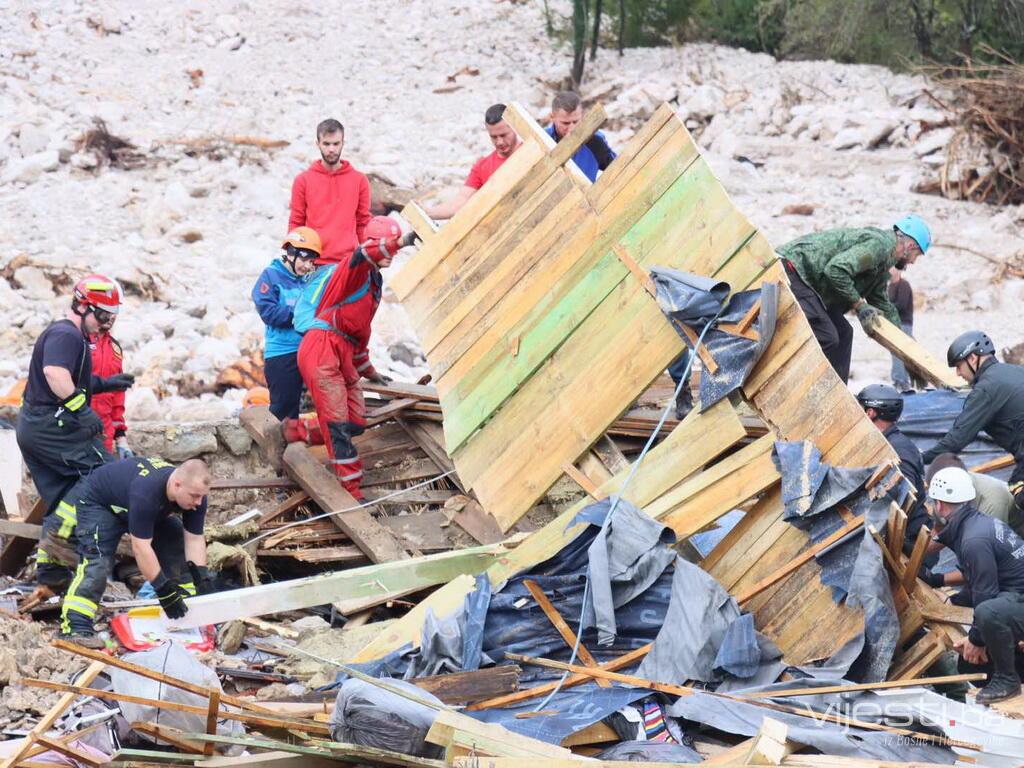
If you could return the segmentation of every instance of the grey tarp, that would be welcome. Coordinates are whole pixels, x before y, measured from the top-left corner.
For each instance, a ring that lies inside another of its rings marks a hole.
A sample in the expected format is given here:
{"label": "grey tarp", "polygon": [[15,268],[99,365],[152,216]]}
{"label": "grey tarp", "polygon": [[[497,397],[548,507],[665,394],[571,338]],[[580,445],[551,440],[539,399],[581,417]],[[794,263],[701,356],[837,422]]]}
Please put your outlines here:
{"label": "grey tarp", "polygon": [[831,508],[860,491],[867,480],[874,472],[874,468],[835,468],[821,461],[821,453],[811,441],[776,441],[773,447],[773,461],[781,476],[782,496],[785,509],[783,519],[791,521],[795,518],[810,517]]}
{"label": "grey tarp", "polygon": [[616,631],[615,610],[645,591],[658,579],[675,557],[675,534],[667,527],[657,522],[626,500],[614,496],[589,505],[571,523],[588,522],[601,527],[589,548],[587,577],[590,585],[590,599],[585,608],[584,628],[597,626],[599,646],[608,646],[614,642]]}
{"label": "grey tarp", "polygon": [[[695,347],[679,324],[690,326],[698,337],[708,322],[713,324],[705,334],[703,344],[718,365],[715,371],[703,370],[700,382],[701,409],[706,409],[741,386],[773,338],[777,318],[778,286],[767,282],[757,289],[729,295],[731,288],[727,283],[667,268],[653,267],[651,272],[659,305],[692,352]],[[759,300],[760,311],[751,328],[757,333],[757,341],[721,329],[721,324],[738,323]]]}
{"label": "grey tarp", "polygon": [[757,733],[765,717],[781,721],[788,726],[788,738],[798,743],[813,747],[826,754],[844,757],[871,758],[881,760],[927,762],[952,764],[956,756],[948,748],[899,738],[890,733],[838,725],[787,712],[769,711],[750,703],[701,693],[680,697],[668,710],[669,715],[710,726],[734,734],[750,737]]}
{"label": "grey tarp", "polygon": [[677,557],[672,586],[672,595],[662,628],[659,632],[653,648],[643,661],[637,674],[651,680],[681,684],[689,680],[712,681],[717,679],[714,669],[717,652],[731,623],[741,615],[735,601],[712,576],[697,566]]}
{"label": "grey tarp", "polygon": [[421,633],[421,648],[411,655],[404,677],[408,680],[418,677],[478,669],[482,663],[491,664],[492,660],[482,654],[483,627],[491,595],[491,583],[484,574],[476,578],[476,589],[468,595],[461,609],[447,616],[438,617],[428,608]]}

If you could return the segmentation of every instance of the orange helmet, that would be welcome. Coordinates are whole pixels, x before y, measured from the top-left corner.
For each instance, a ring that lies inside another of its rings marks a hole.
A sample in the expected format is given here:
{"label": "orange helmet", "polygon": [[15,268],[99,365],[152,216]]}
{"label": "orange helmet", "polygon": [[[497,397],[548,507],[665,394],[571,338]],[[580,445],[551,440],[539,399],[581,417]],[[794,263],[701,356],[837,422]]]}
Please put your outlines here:
{"label": "orange helmet", "polygon": [[270,404],[270,397],[269,390],[265,387],[259,386],[250,388],[246,393],[243,400],[243,407],[245,408]]}
{"label": "orange helmet", "polygon": [[100,274],[91,274],[79,281],[73,289],[73,306],[85,307],[91,310],[114,315],[118,314],[121,302],[121,288],[115,280]]}
{"label": "orange helmet", "polygon": [[[282,245],[283,248],[289,248],[289,254],[309,258],[310,256],[301,252],[303,251],[311,251],[316,257],[320,257],[322,253],[322,248],[321,239],[317,231],[312,228],[304,226],[300,226],[288,233],[286,238]],[[292,254],[291,249],[299,252],[296,254]]]}

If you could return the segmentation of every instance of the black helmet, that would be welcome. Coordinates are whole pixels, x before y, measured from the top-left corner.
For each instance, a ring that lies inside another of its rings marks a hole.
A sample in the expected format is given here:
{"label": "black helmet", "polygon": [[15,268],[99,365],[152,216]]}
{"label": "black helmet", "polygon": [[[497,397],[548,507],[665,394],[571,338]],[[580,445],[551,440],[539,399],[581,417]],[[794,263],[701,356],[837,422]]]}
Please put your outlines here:
{"label": "black helmet", "polygon": [[955,367],[957,363],[965,359],[971,354],[977,354],[981,356],[995,354],[995,349],[992,340],[982,331],[968,331],[957,337],[950,345],[947,352],[947,362],[950,367]]}
{"label": "black helmet", "polygon": [[903,409],[903,397],[894,387],[884,384],[873,384],[863,388],[857,396],[857,400],[864,409],[871,408],[875,410],[879,419],[890,422],[895,422],[899,419]]}

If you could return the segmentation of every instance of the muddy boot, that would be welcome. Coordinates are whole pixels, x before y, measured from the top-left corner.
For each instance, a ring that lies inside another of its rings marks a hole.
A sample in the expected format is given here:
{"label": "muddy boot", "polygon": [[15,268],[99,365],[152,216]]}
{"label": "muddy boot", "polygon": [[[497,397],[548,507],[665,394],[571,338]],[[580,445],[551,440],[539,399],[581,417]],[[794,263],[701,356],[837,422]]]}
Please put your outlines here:
{"label": "muddy boot", "polygon": [[675,399],[675,417],[680,420],[684,419],[694,407],[693,396],[692,392],[689,387],[684,385]]}
{"label": "muddy boot", "polygon": [[106,650],[106,642],[100,637],[94,634],[90,635],[84,634],[69,634],[59,633],[58,639],[89,649],[98,650]]}
{"label": "muddy boot", "polygon": [[983,688],[978,693],[976,697],[976,703],[982,705],[987,705],[1007,699],[1012,698],[1020,694],[1022,689],[1019,680],[1005,677],[994,676],[990,682]]}

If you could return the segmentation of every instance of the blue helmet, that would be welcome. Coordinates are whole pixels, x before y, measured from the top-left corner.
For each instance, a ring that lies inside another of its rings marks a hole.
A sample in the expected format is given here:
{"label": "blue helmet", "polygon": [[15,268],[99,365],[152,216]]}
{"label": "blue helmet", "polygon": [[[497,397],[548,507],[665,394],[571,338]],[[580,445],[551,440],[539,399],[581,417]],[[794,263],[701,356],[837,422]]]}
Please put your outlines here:
{"label": "blue helmet", "polygon": [[894,224],[894,228],[915,241],[923,254],[929,249],[932,240],[929,228],[922,218],[914,214],[910,214],[902,218]]}

